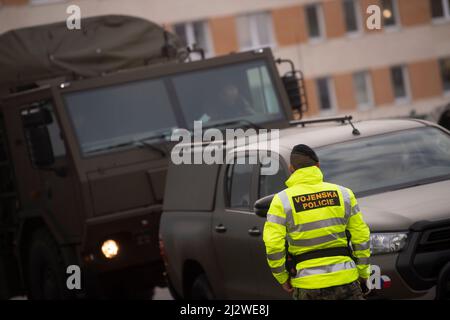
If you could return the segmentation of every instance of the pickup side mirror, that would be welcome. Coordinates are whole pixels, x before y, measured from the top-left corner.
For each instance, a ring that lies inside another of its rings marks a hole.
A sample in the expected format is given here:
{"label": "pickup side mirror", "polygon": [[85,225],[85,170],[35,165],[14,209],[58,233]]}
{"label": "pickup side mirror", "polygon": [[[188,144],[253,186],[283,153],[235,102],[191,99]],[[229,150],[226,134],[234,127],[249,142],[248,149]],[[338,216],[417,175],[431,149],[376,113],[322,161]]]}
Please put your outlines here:
{"label": "pickup side mirror", "polygon": [[264,218],[266,218],[268,210],[269,210],[271,202],[272,202],[273,198],[276,195],[271,195],[264,197],[256,201],[254,205],[254,211],[257,216]]}
{"label": "pickup side mirror", "polygon": [[26,136],[32,163],[38,167],[47,167],[53,165],[55,161],[53,150],[47,126],[41,126],[39,127],[32,127],[26,129]]}

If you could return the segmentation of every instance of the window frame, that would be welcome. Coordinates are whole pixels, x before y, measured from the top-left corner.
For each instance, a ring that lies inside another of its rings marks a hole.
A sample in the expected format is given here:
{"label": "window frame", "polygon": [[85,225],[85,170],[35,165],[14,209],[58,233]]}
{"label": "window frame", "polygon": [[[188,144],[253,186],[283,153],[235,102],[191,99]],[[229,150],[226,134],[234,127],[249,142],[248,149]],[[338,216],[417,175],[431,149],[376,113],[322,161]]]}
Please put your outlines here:
{"label": "window frame", "polygon": [[[362,70],[352,74],[353,82],[353,88],[354,92],[355,100],[356,101],[358,110],[363,111],[365,111],[373,108],[374,106],[374,101],[373,86],[371,74],[368,70]],[[364,103],[359,103],[357,97],[357,93],[355,81],[355,76],[359,74],[363,74],[366,89],[368,98],[368,102]]]}
{"label": "window frame", "polygon": [[[398,1],[396,0],[390,0],[388,1],[392,1],[393,15],[395,20],[395,24],[386,26],[385,23],[385,19],[383,15],[384,7],[382,4],[381,8],[382,6],[382,11],[381,13],[383,21],[383,29],[388,32],[393,31],[397,31],[400,29],[401,25],[400,15],[399,10]],[[383,0],[381,1],[385,1],[387,0]]]}
{"label": "window frame", "polygon": [[214,55],[213,41],[208,21],[206,20],[194,20],[196,21],[191,21],[176,23],[174,25],[174,31],[177,25],[183,25],[185,34],[186,42],[187,46],[191,47],[195,44],[199,45],[198,41],[195,36],[194,25],[197,23],[201,24],[203,31],[205,35],[206,43],[207,48],[202,48],[205,54],[205,58],[213,57]]}
{"label": "window frame", "polygon": [[[408,69],[406,65],[400,64],[402,65],[395,65],[390,67],[390,76],[391,84],[393,91],[395,103],[397,105],[402,105],[411,102],[411,89],[410,84],[409,73]],[[395,86],[393,81],[392,72],[394,68],[400,68],[401,70],[403,80],[405,88],[405,94],[407,94],[403,97],[396,97],[395,94]]]}
{"label": "window frame", "polygon": [[[326,24],[323,10],[323,6],[319,3],[311,3],[313,4],[309,4],[304,7],[305,13],[305,19],[308,37],[308,41],[311,43],[319,43],[325,40],[326,38]],[[319,35],[314,37],[310,35],[310,27],[307,12],[308,7],[309,8],[315,8],[318,24]]]}
{"label": "window frame", "polygon": [[[443,16],[441,17],[432,17],[431,15],[432,23],[436,24],[445,23],[449,21],[450,19],[450,4],[448,0],[440,0],[442,5],[443,11]],[[431,7],[431,1],[433,0],[429,0],[430,2],[430,9]]]}
{"label": "window frame", "polygon": [[[317,97],[319,104],[319,109],[320,115],[331,115],[336,113],[338,108],[335,88],[334,81],[332,77],[327,75],[328,76],[319,77],[315,79],[315,82]],[[330,103],[330,109],[323,109],[321,104],[320,93],[318,82],[318,81],[322,79],[326,79],[328,92]]]}
{"label": "window frame", "polygon": [[[259,172],[259,167],[258,163],[254,164],[249,164],[248,158],[252,157],[256,157],[258,156],[252,153],[247,152],[244,154],[239,154],[235,155],[233,159],[233,163],[229,163],[224,166],[224,205],[225,211],[230,212],[237,212],[241,213],[254,214],[254,212],[252,209],[252,204],[256,203],[257,198],[257,194],[259,188],[255,188],[255,183],[259,182],[258,178]],[[244,165],[251,165],[252,167],[251,181],[249,193],[249,208],[237,208],[231,207],[231,199],[232,189],[231,191],[233,181],[234,167],[239,164],[237,159],[241,159],[245,157],[245,161]],[[229,177],[228,173],[230,172],[231,167],[231,176]]]}
{"label": "window frame", "polygon": [[[266,47],[275,48],[276,44],[272,15],[267,11],[259,11],[255,12],[245,13],[236,17],[236,19],[247,19],[250,28],[248,31],[250,36],[250,40],[251,44],[247,46],[243,46],[240,42],[239,36],[238,38],[239,50],[242,51],[247,51],[254,50]],[[269,43],[261,43],[258,29],[259,30],[256,17],[259,15],[266,15],[268,23],[267,29],[269,38]],[[238,21],[236,21],[237,32],[240,32],[239,27]]]}
{"label": "window frame", "polygon": [[[357,0],[343,0],[342,2],[342,6],[344,14],[344,23],[346,30],[346,35],[349,37],[353,37],[357,36],[362,35],[363,31],[363,19],[360,13],[361,13],[361,6],[359,1]],[[347,28],[345,5],[344,6],[345,2],[352,2],[354,7],[355,12],[356,24],[357,30],[353,31],[348,31]]]}

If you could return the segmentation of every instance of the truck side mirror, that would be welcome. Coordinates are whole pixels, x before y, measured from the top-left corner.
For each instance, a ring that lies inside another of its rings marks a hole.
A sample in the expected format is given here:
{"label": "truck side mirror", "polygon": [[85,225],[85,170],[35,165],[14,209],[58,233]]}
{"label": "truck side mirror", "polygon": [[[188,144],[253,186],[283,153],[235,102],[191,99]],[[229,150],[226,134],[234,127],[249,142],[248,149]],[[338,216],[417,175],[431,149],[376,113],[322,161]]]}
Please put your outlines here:
{"label": "truck side mirror", "polygon": [[26,128],[26,136],[32,163],[37,167],[47,167],[53,165],[55,161],[53,150],[47,126],[41,126],[39,127],[34,127]]}
{"label": "truck side mirror", "polygon": [[287,94],[291,107],[299,112],[300,120],[302,117],[304,112],[307,112],[308,106],[304,76],[300,70],[296,70],[294,64],[292,60],[286,59],[275,59],[276,63],[280,64],[285,63],[289,64],[291,70],[284,74],[281,78],[283,84]]}
{"label": "truck side mirror", "polygon": [[301,110],[303,105],[300,91],[300,87],[299,83],[300,79],[294,74],[292,73],[288,73],[290,74],[285,75],[281,78],[287,94],[289,99],[290,104],[293,109],[296,109]]}
{"label": "truck side mirror", "polygon": [[51,113],[48,109],[42,108],[37,108],[32,111],[25,114],[22,114],[22,118],[23,124],[26,129],[31,128],[48,125],[52,123],[52,117]]}
{"label": "truck side mirror", "polygon": [[264,197],[256,201],[254,205],[254,211],[257,216],[264,218],[266,218],[268,210],[269,210],[272,200],[275,195],[271,195]]}

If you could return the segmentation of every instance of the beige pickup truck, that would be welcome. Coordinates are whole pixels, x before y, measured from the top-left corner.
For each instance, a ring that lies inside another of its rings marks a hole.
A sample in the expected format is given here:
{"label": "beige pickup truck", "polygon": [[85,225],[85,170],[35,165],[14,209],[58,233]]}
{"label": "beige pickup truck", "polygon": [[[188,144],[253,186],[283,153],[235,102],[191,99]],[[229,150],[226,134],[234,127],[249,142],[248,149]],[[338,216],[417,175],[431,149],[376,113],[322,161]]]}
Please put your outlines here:
{"label": "beige pickup truck", "polygon": [[[450,257],[450,207],[448,203],[450,187],[450,133],[445,129],[429,122],[418,120],[381,120],[357,122],[355,131],[347,122],[348,117],[329,121],[307,121],[292,123],[291,127],[280,130],[279,150],[270,150],[279,154],[280,164],[278,173],[274,175],[261,175],[262,165],[249,164],[207,165],[171,165],[168,172],[163,212],[160,225],[161,246],[166,264],[167,274],[172,292],[176,297],[207,299],[290,299],[272,276],[267,265],[262,235],[265,211],[272,195],[285,188],[284,182],[288,176],[287,167],[291,148],[298,143],[308,144],[318,152],[325,180],[351,188],[356,194],[363,215],[371,230],[372,267],[373,298],[394,299],[441,299],[449,297]],[[253,157],[259,152],[257,143],[231,150],[237,158]],[[266,201],[260,200],[257,215],[254,210],[254,201],[267,196]]]}

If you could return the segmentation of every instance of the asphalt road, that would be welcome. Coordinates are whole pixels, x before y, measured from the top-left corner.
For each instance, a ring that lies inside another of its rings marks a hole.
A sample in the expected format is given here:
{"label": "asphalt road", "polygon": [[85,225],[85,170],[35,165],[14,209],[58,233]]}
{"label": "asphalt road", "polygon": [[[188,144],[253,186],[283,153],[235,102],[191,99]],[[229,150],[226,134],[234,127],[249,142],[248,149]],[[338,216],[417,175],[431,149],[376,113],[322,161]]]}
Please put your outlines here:
{"label": "asphalt road", "polygon": [[[153,300],[173,300],[173,298],[167,288],[161,288],[157,287],[156,286],[154,295]],[[19,296],[11,298],[11,300],[28,300],[26,296]]]}
{"label": "asphalt road", "polygon": [[170,293],[168,289],[169,288],[161,288],[157,287],[156,286],[154,295],[153,300],[173,300],[173,298]]}

